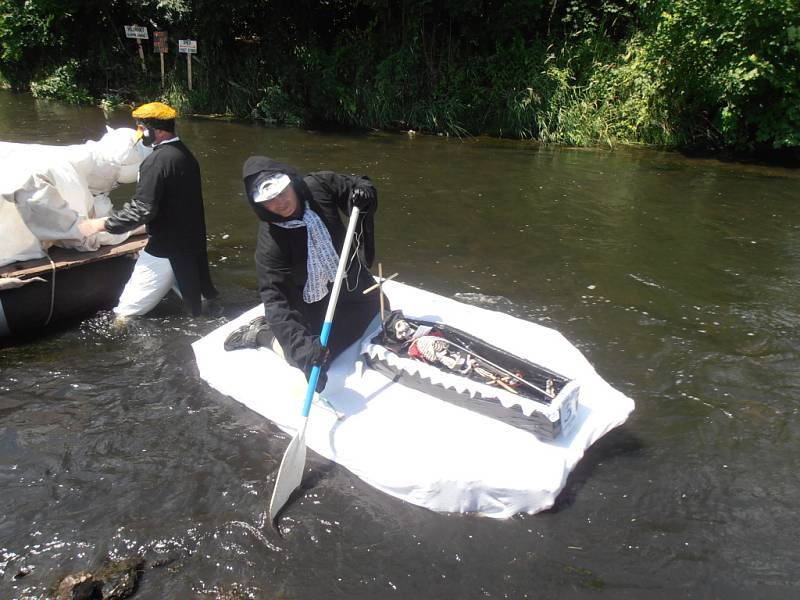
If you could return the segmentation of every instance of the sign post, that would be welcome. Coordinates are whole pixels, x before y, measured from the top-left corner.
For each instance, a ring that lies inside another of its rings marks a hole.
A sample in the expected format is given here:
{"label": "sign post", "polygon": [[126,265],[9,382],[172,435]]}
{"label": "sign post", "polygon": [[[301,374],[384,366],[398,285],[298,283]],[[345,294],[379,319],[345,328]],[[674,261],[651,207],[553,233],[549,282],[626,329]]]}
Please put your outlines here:
{"label": "sign post", "polygon": [[146,27],[138,26],[124,26],[126,37],[136,39],[142,68],[143,71],[146,72],[146,67],[141,40],[144,39],[148,39],[148,32]]}
{"label": "sign post", "polygon": [[161,86],[164,87],[165,81],[164,54],[168,53],[168,46],[167,31],[153,31],[153,37],[154,51],[160,55],[161,81]]}
{"label": "sign post", "polygon": [[188,87],[191,92],[192,89],[192,55],[197,52],[197,40],[179,40],[179,53],[187,53],[187,69]]}

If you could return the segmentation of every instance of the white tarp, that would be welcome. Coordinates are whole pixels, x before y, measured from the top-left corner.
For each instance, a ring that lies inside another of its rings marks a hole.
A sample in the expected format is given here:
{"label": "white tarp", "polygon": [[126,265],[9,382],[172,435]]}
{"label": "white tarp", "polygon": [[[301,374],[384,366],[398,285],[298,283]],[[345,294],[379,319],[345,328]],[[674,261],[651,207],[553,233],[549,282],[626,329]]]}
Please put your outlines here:
{"label": "white tarp", "polygon": [[[331,364],[324,396],[347,417],[341,420],[329,409],[315,403],[311,409],[305,437],[308,448],[340,464],[371,485],[395,497],[437,511],[473,513],[504,519],[520,512],[533,513],[549,508],[587,448],[608,431],[624,423],[635,403],[601,379],[583,355],[557,331],[498,312],[471,306],[392,281],[383,286],[393,309],[401,309],[409,317],[445,323],[472,334],[492,344],[580,382],[579,410],[571,434],[546,444],[532,434],[391,381],[358,361],[360,342],[353,345]],[[192,344],[201,376],[213,387],[276,423],[281,429],[293,435],[299,425],[306,386],[303,374],[266,348],[225,351],[222,344],[231,331],[263,313],[263,306],[258,306]]]}
{"label": "white tarp", "polygon": [[103,232],[84,240],[75,226],[81,219],[106,216],[112,209],[108,194],[119,183],[130,183],[136,181],[140,164],[146,154],[141,145],[135,143],[135,130],[128,128],[112,129],[107,127],[107,132],[99,141],[67,146],[56,146],[0,142],[0,266],[14,262],[44,257],[47,248],[53,244],[85,251],[94,251],[101,245],[116,244],[127,238],[127,234],[115,235]]}

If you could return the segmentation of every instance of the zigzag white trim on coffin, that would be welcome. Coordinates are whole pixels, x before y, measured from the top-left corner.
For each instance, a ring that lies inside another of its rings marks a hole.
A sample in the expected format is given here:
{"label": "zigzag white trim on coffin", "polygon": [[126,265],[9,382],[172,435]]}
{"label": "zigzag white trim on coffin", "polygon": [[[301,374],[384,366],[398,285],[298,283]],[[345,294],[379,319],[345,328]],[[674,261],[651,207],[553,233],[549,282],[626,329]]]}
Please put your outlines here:
{"label": "zigzag white trim on coffin", "polygon": [[[446,397],[442,398],[491,417],[528,430],[546,439],[552,439],[570,431],[577,409],[580,387],[578,382],[570,381],[548,405],[543,403],[445,371],[422,361],[403,357],[381,345],[369,341],[362,344],[361,353],[370,364],[381,369],[415,378],[422,384],[427,384],[435,395],[436,389],[451,390],[464,397],[464,402]],[[501,410],[495,410],[490,406],[476,402],[481,400],[491,403],[495,401],[508,411],[507,419]],[[533,420],[526,426],[518,414]],[[476,401],[473,405],[466,400]]]}

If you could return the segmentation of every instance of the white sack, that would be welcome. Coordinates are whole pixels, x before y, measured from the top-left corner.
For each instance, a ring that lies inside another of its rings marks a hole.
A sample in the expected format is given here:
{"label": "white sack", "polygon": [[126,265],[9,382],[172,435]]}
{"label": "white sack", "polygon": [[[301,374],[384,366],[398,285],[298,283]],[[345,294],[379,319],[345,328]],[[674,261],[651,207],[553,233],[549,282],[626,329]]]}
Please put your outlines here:
{"label": "white sack", "polygon": [[129,234],[116,235],[103,232],[84,239],[77,230],[76,225],[80,219],[107,215],[111,207],[107,194],[120,182],[129,183],[136,180],[140,163],[152,149],[143,150],[141,144],[135,143],[136,131],[130,128],[109,129],[100,140],[67,146],[0,142],[0,157],[3,167],[0,171],[0,206],[3,218],[0,224],[0,266],[11,263],[45,256],[42,247],[53,244],[83,251],[93,251],[104,245],[116,244],[125,240]]}
{"label": "white sack", "polygon": [[30,260],[44,257],[44,252],[39,241],[28,228],[20,215],[16,205],[0,195],[0,267],[16,261]]}
{"label": "white sack", "polygon": [[[12,194],[4,193],[3,198],[7,200],[11,198],[24,222],[36,238],[43,242],[66,238],[80,239],[80,235],[75,226],[81,213],[85,215],[92,197],[81,181],[74,168],[67,161],[48,160],[51,167],[38,169],[23,159],[15,157],[10,160],[12,168],[21,173],[30,173],[25,181],[18,184],[17,188]],[[67,199],[72,202],[71,206]]]}

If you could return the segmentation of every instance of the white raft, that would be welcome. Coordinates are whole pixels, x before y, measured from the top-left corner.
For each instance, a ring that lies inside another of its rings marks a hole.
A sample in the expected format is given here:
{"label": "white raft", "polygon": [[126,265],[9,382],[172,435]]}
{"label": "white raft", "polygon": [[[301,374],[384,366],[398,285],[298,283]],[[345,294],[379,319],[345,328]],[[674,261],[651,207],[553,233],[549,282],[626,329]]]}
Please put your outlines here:
{"label": "white raft", "polygon": [[[530,433],[391,381],[373,369],[366,368],[359,357],[362,343],[355,343],[330,365],[324,397],[345,417],[340,420],[332,410],[316,403],[312,406],[305,436],[307,447],[345,467],[367,483],[395,497],[435,511],[473,513],[503,519],[521,512],[534,513],[550,508],[586,449],[608,431],[624,423],[634,407],[634,401],[605,383],[579,351],[557,331],[497,312],[465,304],[390,280],[383,287],[393,307],[414,318],[445,323],[581,383],[578,411],[569,433],[547,443]],[[192,344],[201,376],[211,385],[275,423],[292,436],[300,423],[306,384],[303,374],[268,349],[225,351],[222,344],[230,332],[264,312],[261,304]],[[367,332],[363,341],[368,341],[378,330]]]}

